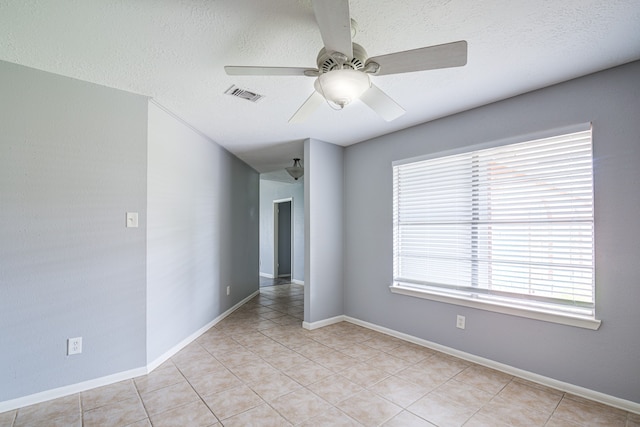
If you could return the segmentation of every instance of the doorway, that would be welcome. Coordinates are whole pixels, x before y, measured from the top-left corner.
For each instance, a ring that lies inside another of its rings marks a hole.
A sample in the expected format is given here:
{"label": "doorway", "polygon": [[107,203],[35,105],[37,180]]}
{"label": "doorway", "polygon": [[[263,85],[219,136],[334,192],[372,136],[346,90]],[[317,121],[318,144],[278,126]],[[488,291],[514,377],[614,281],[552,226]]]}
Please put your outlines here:
{"label": "doorway", "polygon": [[273,201],[274,211],[274,278],[292,278],[293,254],[292,249],[293,235],[292,231],[293,227],[292,220],[293,220],[292,211],[292,198],[277,200]]}

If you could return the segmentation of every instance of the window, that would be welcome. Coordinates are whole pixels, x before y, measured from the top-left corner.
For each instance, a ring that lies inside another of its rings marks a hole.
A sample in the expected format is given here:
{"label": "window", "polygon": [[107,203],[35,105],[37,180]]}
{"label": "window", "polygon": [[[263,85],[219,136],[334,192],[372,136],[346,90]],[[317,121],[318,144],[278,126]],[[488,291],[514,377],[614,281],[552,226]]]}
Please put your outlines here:
{"label": "window", "polygon": [[393,207],[394,231],[394,281],[392,291],[452,302],[468,301],[462,305],[503,307],[496,310],[521,315],[521,311],[546,316],[559,316],[594,320],[593,176],[591,128],[578,132],[424,160],[395,163],[393,167],[394,190]]}

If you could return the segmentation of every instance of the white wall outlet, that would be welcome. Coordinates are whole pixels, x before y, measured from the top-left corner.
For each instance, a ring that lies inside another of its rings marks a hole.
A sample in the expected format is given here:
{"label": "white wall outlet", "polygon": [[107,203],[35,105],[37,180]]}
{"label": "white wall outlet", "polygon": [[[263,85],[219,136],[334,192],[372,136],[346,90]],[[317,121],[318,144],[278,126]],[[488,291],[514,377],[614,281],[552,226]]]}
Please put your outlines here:
{"label": "white wall outlet", "polygon": [[461,329],[465,329],[465,323],[466,321],[465,316],[459,315],[457,315],[456,326],[457,328]]}
{"label": "white wall outlet", "polygon": [[126,215],[126,227],[129,228],[137,228],[138,226],[138,213],[136,212],[127,212]]}
{"label": "white wall outlet", "polygon": [[79,354],[82,353],[82,337],[77,337],[75,338],[69,338],[67,341],[67,355]]}
{"label": "white wall outlet", "polygon": [[227,286],[226,289],[226,294],[229,295],[230,295],[230,286]]}

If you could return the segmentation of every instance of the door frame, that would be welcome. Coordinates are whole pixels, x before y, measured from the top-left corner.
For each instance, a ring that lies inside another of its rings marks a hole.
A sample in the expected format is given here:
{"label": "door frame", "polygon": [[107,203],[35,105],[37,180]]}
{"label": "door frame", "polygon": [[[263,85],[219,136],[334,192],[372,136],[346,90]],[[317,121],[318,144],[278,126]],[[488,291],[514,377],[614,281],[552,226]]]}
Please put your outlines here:
{"label": "door frame", "polygon": [[280,203],[290,202],[290,234],[291,238],[290,249],[290,278],[293,282],[294,258],[294,204],[293,197],[286,198],[273,200],[273,216],[274,220],[273,227],[274,232],[273,251],[273,278],[279,278],[278,269],[279,262],[278,255],[278,233],[279,229],[278,225],[279,213],[278,208]]}

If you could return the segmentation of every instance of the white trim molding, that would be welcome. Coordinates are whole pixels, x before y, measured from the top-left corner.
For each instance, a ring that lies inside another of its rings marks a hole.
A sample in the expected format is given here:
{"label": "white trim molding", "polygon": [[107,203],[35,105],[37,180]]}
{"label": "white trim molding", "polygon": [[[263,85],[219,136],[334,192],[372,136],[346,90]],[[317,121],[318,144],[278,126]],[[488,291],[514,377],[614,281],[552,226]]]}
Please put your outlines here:
{"label": "white trim molding", "polygon": [[311,330],[317,329],[347,320],[344,315],[340,315],[334,317],[314,322],[309,322],[303,321],[302,326],[304,329]]}
{"label": "white trim molding", "polygon": [[[493,369],[555,389],[633,413],[640,414],[640,403],[630,401],[568,383],[560,381],[494,361],[419,338],[371,323],[347,316],[336,316],[342,318],[348,322],[410,342],[419,345],[483,366]],[[313,323],[322,323],[323,321]]]}
{"label": "white trim molding", "polygon": [[259,294],[259,289],[247,297],[183,340],[156,359],[150,362],[145,366],[77,383],[62,387],[52,389],[6,401],[0,402],[0,413],[23,407],[66,396],[103,386],[145,375],[151,372],[160,365],[196,339],[212,327],[228,316],[258,294]]}
{"label": "white trim molding", "polygon": [[[357,325],[465,360],[549,387],[566,392],[630,412],[640,414],[640,403],[630,401],[540,375],[445,346],[384,327],[345,315],[341,315],[314,322],[302,322],[302,327],[310,331],[344,321]],[[0,413],[53,399],[62,397],[144,375],[149,373],[212,327],[228,316],[258,294],[259,290],[253,293],[195,332],[155,360],[148,362],[146,366],[58,388],[53,389],[6,401],[0,403]]]}
{"label": "white trim molding", "polygon": [[61,387],[48,390],[6,401],[0,402],[0,413],[27,406],[58,398],[63,397],[95,388],[137,377],[147,374],[146,366],[130,370],[121,372],[110,375],[81,382]]}
{"label": "white trim molding", "polygon": [[254,297],[259,294],[259,290],[257,290],[211,321],[187,337],[151,362],[148,361],[146,366],[147,374],[151,372],[163,363],[181,350],[218,323],[231,314]]}

